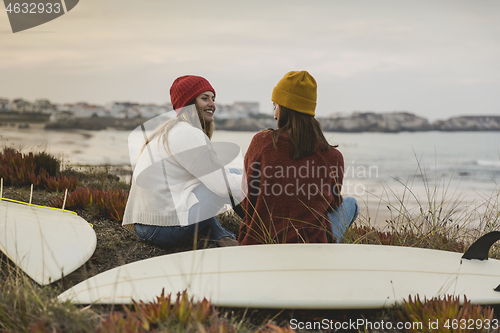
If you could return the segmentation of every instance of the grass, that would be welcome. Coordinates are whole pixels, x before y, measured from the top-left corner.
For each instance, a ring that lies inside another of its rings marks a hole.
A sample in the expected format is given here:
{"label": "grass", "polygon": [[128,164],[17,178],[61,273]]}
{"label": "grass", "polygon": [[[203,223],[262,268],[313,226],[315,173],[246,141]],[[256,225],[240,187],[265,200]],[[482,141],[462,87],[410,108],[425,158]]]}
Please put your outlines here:
{"label": "grass", "polygon": [[[15,265],[0,253],[0,332],[144,332],[148,331],[171,332],[288,332],[292,330],[287,326],[292,318],[301,321],[320,321],[324,318],[342,321],[364,318],[374,321],[420,320],[419,318],[444,318],[445,314],[457,319],[495,318],[497,308],[458,306],[456,299],[439,299],[424,301],[413,299],[397,307],[381,310],[320,311],[243,309],[214,307],[209,302],[193,303],[187,295],[158,295],[157,301],[150,304],[137,303],[131,306],[121,307],[95,305],[88,307],[77,306],[67,302],[61,303],[56,298],[59,293],[91,276],[120,265],[156,256],[193,249],[191,244],[171,249],[158,248],[139,241],[132,234],[121,228],[120,223],[106,212],[104,208],[93,205],[81,205],[74,208],[80,216],[93,224],[98,240],[96,251],[90,260],[79,269],[57,282],[47,286],[39,286],[17,269]],[[402,194],[397,194],[394,188],[386,187],[385,194],[376,199],[388,206],[390,216],[384,229],[375,227],[373,218],[368,214],[361,214],[355,224],[344,237],[343,243],[390,245],[420,247],[458,252],[463,252],[472,241],[488,231],[500,230],[500,187],[475,206],[464,207],[464,197],[450,190],[449,183],[438,182],[431,184],[426,177],[422,177],[426,191],[425,200],[421,200],[412,189],[413,179],[399,185],[403,190]],[[107,169],[97,168],[82,172],[67,167],[56,175],[78,178],[77,190],[90,189],[102,192],[117,191],[129,192],[129,185],[109,173]],[[3,197],[28,202],[31,190],[27,185],[12,184],[4,187]],[[62,198],[62,190],[51,192],[39,187],[33,194],[33,204],[47,205]],[[234,232],[238,232],[240,221],[236,215],[227,213],[219,217],[222,225]],[[202,248],[208,245],[202,236],[196,247]],[[498,246],[494,246],[491,255],[500,258]],[[410,199],[415,199],[419,206],[414,209],[409,205]]]}
{"label": "grass", "polygon": [[[488,195],[482,194],[479,202],[474,204],[466,201],[466,194],[451,188],[451,178],[446,181],[438,178],[433,182],[429,181],[419,164],[417,173],[405,183],[400,182],[401,194],[396,193],[395,189],[384,185],[384,194],[377,197],[382,206],[386,206],[390,213],[390,219],[386,221],[386,225],[383,232],[373,227],[369,214],[358,219],[357,223],[358,227],[352,228],[346,236],[348,243],[366,243],[427,248],[458,252],[464,252],[472,242],[481,236],[491,231],[500,230],[500,187],[497,183],[493,192]],[[411,189],[417,175],[422,183],[425,190],[424,201]],[[500,259],[500,248],[496,243],[489,255]],[[410,199],[417,203],[411,208]]]}

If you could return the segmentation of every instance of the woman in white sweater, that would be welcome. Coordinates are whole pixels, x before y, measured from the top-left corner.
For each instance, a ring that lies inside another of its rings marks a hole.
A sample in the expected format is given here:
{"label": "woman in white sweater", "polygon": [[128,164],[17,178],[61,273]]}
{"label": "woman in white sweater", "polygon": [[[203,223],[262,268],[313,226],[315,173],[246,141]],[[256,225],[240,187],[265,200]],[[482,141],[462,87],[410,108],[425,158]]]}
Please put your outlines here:
{"label": "woman in white sweater", "polygon": [[210,239],[216,242],[216,246],[229,246],[238,245],[234,234],[222,227],[215,216],[224,205],[241,201],[241,174],[236,174],[224,167],[217,157],[210,140],[213,132],[215,91],[207,80],[198,76],[188,75],[177,78],[170,89],[171,101],[178,117],[167,121],[157,128],[153,134],[148,137],[135,166],[131,189],[124,215],[123,226],[134,232],[141,239],[160,246],[174,246],[196,238],[199,231],[208,232]]}

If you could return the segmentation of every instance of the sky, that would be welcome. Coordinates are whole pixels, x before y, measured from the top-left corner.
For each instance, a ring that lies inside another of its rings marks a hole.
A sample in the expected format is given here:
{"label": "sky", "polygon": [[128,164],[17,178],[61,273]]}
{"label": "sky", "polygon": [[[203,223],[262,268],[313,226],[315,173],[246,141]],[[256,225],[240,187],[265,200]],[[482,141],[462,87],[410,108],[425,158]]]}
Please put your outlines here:
{"label": "sky", "polygon": [[177,76],[192,74],[206,77],[216,90],[218,103],[230,104],[236,101],[255,101],[260,103],[261,112],[272,114],[271,92],[274,86],[290,70],[306,70],[314,76],[318,85],[317,116],[327,116],[334,113],[407,111],[432,120],[464,115],[500,115],[500,0],[438,0],[343,0],[255,0],[251,1],[81,0],[73,10],[59,18],[34,28],[13,34],[5,10],[0,11],[0,98],[48,99],[56,103],[86,102],[100,104],[116,101],[163,104],[170,101],[169,88]]}

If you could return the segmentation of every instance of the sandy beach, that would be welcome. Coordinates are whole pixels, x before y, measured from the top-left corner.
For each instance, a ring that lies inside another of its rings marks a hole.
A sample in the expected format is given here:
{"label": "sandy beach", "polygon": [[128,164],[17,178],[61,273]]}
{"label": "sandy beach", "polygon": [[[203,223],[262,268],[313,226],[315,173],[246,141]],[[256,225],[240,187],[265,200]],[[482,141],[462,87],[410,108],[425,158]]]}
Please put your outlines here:
{"label": "sandy beach", "polygon": [[475,228],[481,226],[481,216],[489,211],[488,201],[498,200],[498,190],[473,190],[450,186],[429,184],[426,188],[422,181],[406,185],[393,183],[389,185],[381,181],[361,182],[357,181],[358,188],[366,188],[363,192],[353,190],[356,186],[351,187],[351,190],[344,188],[343,195],[357,198],[360,210],[360,215],[357,220],[357,224],[375,226],[383,230],[388,230],[391,225],[401,223],[425,214],[431,215],[427,212],[441,210],[440,214],[442,223],[446,220],[448,224],[456,223],[460,225],[466,225],[471,228]]}

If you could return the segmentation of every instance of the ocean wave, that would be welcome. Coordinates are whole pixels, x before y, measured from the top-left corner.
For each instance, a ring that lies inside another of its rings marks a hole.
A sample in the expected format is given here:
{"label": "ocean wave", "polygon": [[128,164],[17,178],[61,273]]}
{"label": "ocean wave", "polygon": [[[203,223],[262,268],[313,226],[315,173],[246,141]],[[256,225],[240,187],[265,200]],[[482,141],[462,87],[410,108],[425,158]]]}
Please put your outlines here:
{"label": "ocean wave", "polygon": [[477,165],[482,166],[487,166],[500,167],[500,160],[495,161],[493,160],[478,160],[476,161]]}

